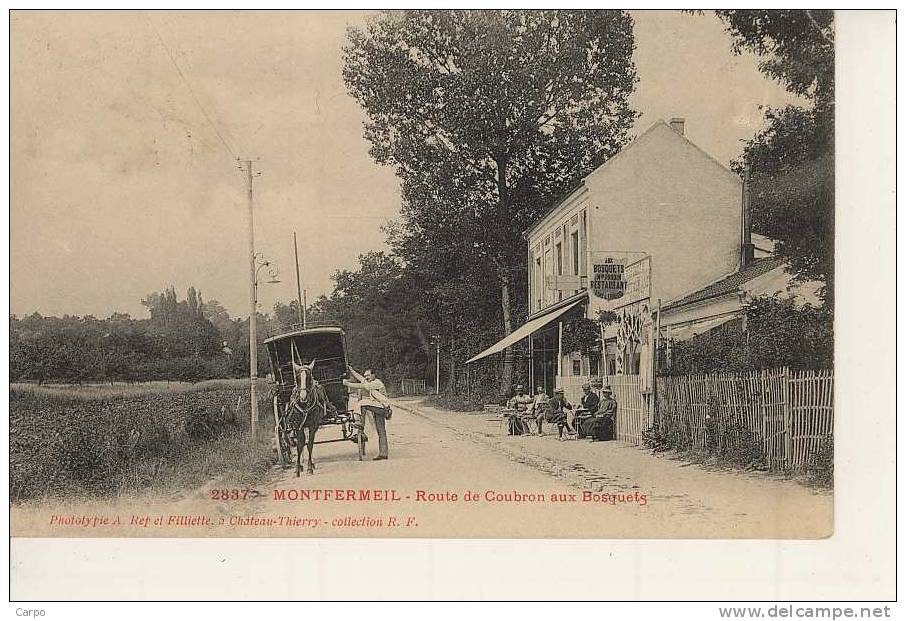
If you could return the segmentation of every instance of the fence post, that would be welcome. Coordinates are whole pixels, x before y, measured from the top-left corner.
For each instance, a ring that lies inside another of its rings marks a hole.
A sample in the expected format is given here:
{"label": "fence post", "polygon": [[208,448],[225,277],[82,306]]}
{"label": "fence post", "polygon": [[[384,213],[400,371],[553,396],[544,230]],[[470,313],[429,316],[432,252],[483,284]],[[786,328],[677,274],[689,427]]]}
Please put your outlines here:
{"label": "fence post", "polygon": [[791,411],[790,394],[790,372],[788,367],[783,367],[783,408],[784,430],[784,459],[788,469],[793,469],[792,438]]}

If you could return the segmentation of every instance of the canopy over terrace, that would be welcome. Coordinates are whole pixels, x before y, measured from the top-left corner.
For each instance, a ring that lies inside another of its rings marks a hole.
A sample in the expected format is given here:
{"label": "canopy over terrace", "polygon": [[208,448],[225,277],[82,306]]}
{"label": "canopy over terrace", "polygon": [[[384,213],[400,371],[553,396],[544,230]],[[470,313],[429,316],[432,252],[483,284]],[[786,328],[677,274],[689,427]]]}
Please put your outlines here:
{"label": "canopy over terrace", "polygon": [[586,296],[583,292],[578,298],[562,306],[552,308],[528,321],[522,326],[493,345],[466,361],[467,364],[475,362],[493,354],[498,353],[513,345],[554,321],[578,305],[586,301]]}

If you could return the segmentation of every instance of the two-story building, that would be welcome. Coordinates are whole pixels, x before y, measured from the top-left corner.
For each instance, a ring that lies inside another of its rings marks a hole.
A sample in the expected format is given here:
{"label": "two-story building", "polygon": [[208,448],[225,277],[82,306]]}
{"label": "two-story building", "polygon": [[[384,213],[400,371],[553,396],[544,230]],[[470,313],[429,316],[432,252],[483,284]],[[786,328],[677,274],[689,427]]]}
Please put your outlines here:
{"label": "two-story building", "polygon": [[[685,120],[675,118],[669,123],[658,121],[614,156],[578,182],[570,192],[555,203],[543,217],[524,233],[527,243],[529,316],[524,326],[472,358],[471,362],[500,351],[523,339],[530,338],[532,383],[552,391],[555,385],[573,384],[564,378],[604,375],[645,373],[650,361],[652,314],[659,300],[668,301],[708,285],[738,270],[752,250],[743,213],[743,180],[685,137]],[[563,351],[564,326],[584,316],[596,320],[603,309],[617,319],[603,331],[596,351],[575,352]]]}

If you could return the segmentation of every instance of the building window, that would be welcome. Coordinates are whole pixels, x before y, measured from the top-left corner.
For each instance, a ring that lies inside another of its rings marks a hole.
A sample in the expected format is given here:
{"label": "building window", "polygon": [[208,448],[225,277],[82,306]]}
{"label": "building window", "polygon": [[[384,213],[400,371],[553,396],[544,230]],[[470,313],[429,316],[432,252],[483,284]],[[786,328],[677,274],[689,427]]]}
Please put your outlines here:
{"label": "building window", "polygon": [[572,376],[581,376],[581,359],[573,359],[572,362]]}
{"label": "building window", "polygon": [[581,221],[579,233],[580,244],[581,246],[579,250],[580,260],[580,269],[579,274],[585,276],[587,269],[586,262],[587,240],[587,232],[586,211],[581,211]]}
{"label": "building window", "polygon": [[580,274],[579,251],[579,235],[578,231],[574,231],[571,235],[571,242],[573,270],[572,272],[575,276]]}
{"label": "building window", "polygon": [[596,353],[591,353],[589,356],[589,376],[595,376],[599,375],[600,371],[600,355]]}
{"label": "building window", "polygon": [[540,310],[542,306],[543,286],[543,277],[541,256],[539,256],[535,259],[534,288],[533,292],[536,300],[535,311]]}
{"label": "building window", "polygon": [[558,275],[563,275],[563,261],[562,244],[558,243],[557,242],[556,247],[557,274]]}

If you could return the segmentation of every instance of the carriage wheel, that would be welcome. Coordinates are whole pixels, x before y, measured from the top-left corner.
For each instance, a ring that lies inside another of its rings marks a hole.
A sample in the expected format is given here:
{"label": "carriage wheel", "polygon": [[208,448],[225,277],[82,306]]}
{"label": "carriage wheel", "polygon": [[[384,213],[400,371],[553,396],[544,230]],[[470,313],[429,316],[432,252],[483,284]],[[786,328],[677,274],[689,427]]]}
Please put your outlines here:
{"label": "carriage wheel", "polygon": [[365,449],[367,440],[365,438],[365,431],[364,416],[363,421],[360,429],[358,435],[358,460],[361,461],[364,459],[365,453]]}
{"label": "carriage wheel", "polygon": [[275,443],[278,461],[283,466],[288,466],[291,454],[291,449],[288,437],[281,427],[280,422],[281,418],[279,412],[277,397],[275,395],[273,403],[275,422]]}
{"label": "carriage wheel", "polygon": [[353,435],[352,431],[353,427],[350,423],[344,420],[340,425],[342,437],[343,440],[351,440]]}
{"label": "carriage wheel", "polygon": [[288,462],[287,456],[283,449],[283,444],[282,435],[278,424],[275,428],[275,441],[278,463],[281,465],[286,466]]}

